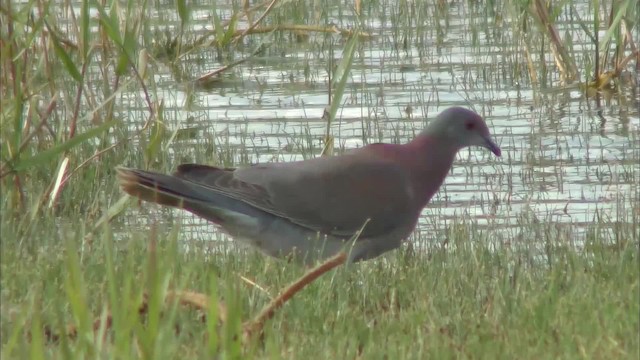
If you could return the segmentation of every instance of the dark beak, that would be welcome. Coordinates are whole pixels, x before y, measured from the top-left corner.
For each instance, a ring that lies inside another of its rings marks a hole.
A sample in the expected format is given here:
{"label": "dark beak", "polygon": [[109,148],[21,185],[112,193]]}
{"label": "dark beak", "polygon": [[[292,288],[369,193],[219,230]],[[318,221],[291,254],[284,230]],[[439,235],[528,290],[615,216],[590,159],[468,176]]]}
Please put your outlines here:
{"label": "dark beak", "polygon": [[499,146],[488,136],[486,137],[484,137],[485,142],[484,146],[488,149],[498,157],[502,156],[501,155],[501,150]]}

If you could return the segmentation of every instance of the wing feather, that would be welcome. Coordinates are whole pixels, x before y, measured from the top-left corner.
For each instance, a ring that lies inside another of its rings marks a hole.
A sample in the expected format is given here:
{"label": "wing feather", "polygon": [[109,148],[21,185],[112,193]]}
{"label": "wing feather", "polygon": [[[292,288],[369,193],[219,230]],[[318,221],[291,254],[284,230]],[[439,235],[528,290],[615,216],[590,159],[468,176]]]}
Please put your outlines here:
{"label": "wing feather", "polygon": [[222,194],[249,204],[270,213],[287,219],[297,224],[332,236],[351,237],[368,221],[361,237],[373,237],[383,235],[407,221],[403,216],[410,212],[412,203],[409,178],[407,172],[395,163],[377,158],[345,155],[338,157],[324,157],[301,162],[261,164],[239,169],[224,169],[201,165],[184,164],[179,167],[176,176],[198,183]]}

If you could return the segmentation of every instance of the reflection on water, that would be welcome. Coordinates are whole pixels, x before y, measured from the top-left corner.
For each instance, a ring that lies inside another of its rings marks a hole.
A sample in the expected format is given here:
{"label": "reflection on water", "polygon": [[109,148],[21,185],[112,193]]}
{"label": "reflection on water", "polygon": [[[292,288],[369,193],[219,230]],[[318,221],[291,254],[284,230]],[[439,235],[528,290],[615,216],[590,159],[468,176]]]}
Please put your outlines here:
{"label": "reflection on water", "polygon": [[[529,233],[531,223],[553,223],[562,228],[568,239],[582,243],[590,225],[596,222],[639,224],[640,143],[639,96],[634,85],[623,86],[619,92],[596,98],[586,98],[581,87],[562,85],[558,75],[549,75],[545,86],[533,85],[515,71],[526,72],[520,42],[510,26],[478,32],[477,27],[487,22],[486,9],[465,8],[466,1],[450,5],[446,32],[438,33],[428,26],[416,25],[402,49],[395,46],[398,30],[393,23],[393,6],[389,6],[386,18],[372,16],[366,23],[374,39],[362,43],[351,72],[351,79],[338,115],[340,121],[332,125],[331,130],[340,148],[351,148],[378,141],[405,142],[424,126],[429,118],[447,107],[457,105],[471,107],[485,116],[504,153],[499,160],[479,148],[462,151],[445,185],[424,212],[419,232],[427,241],[436,239],[446,227],[457,221],[474,223],[507,241],[535,237]],[[271,47],[264,53],[234,69],[217,88],[200,92],[185,84],[176,84],[169,69],[159,65],[155,70],[156,96],[164,100],[165,120],[172,129],[199,128],[196,139],[175,141],[170,150],[176,162],[194,161],[213,163],[220,161],[241,164],[272,161],[286,161],[319,155],[326,126],[320,118],[327,103],[327,44],[333,44],[335,57],[339,59],[343,43],[338,35],[313,34],[307,42],[277,41],[279,34],[269,38]],[[194,53],[182,59],[194,77],[223,66],[211,53]],[[184,237],[209,238],[216,230],[199,219],[186,215]],[[131,118],[133,126],[139,126],[143,117],[140,95],[136,92],[129,95],[131,102],[122,101],[120,110]],[[584,68],[582,52],[592,53],[593,49],[581,33],[581,28],[567,20],[560,26],[585,42],[575,44],[579,69]],[[195,8],[193,15],[195,33],[203,33],[212,24],[208,10]],[[236,52],[236,59],[244,58],[266,37],[254,36],[245,40],[246,53]],[[165,14],[162,27],[177,25],[177,17]],[[344,15],[335,22],[347,26],[349,18]],[[547,66],[553,70],[553,58],[546,55]],[[182,212],[171,211],[174,215],[185,216]]]}

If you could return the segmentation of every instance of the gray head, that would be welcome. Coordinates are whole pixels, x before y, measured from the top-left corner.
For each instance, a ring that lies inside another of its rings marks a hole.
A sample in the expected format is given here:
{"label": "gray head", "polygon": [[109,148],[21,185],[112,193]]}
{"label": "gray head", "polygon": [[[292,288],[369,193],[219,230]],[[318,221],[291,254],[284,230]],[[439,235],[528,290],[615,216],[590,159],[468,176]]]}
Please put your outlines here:
{"label": "gray head", "polygon": [[501,151],[499,147],[491,138],[489,130],[483,119],[476,113],[467,109],[459,107],[452,107],[441,112],[428,126],[423,132],[424,135],[441,140],[453,145],[459,149],[470,146],[480,146],[488,149],[497,156],[501,156]]}

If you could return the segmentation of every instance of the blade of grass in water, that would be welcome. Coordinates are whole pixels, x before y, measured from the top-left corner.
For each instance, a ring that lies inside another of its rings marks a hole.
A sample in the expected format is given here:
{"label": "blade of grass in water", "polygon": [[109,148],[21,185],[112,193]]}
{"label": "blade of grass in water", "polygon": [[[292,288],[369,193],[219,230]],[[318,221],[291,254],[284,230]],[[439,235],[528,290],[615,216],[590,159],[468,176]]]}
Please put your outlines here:
{"label": "blade of grass in water", "polygon": [[353,59],[359,42],[359,35],[360,29],[358,26],[353,32],[353,34],[347,42],[342,53],[342,58],[335,72],[334,83],[329,85],[332,86],[333,92],[327,118],[325,137],[325,145],[322,151],[322,155],[327,155],[332,152],[333,144],[333,140],[331,134],[331,126],[335,119],[338,109],[342,103],[342,98],[347,82],[351,75],[350,71],[353,63]]}

